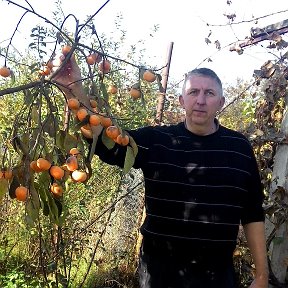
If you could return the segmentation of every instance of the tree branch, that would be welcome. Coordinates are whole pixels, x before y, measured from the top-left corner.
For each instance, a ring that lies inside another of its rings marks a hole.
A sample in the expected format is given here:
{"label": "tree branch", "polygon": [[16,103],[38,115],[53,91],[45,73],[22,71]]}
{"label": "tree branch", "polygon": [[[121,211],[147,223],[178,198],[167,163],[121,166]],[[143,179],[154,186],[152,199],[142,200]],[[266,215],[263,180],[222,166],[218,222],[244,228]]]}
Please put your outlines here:
{"label": "tree branch", "polygon": [[7,88],[7,89],[0,90],[0,96],[4,96],[5,95],[10,94],[24,90],[39,86],[44,83],[42,82],[44,81],[38,80],[37,81],[29,82],[31,83],[21,85],[16,87]]}

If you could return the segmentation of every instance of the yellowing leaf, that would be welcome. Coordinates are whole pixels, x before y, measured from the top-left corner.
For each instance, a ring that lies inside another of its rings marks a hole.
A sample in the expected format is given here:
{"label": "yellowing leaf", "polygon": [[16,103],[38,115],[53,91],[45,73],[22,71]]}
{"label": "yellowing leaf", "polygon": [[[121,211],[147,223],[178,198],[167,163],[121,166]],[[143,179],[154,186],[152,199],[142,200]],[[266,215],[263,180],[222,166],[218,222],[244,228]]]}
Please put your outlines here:
{"label": "yellowing leaf", "polygon": [[66,134],[66,132],[62,130],[60,130],[56,135],[56,143],[57,147],[61,148],[59,149],[64,149],[64,142]]}
{"label": "yellowing leaf", "polygon": [[136,143],[133,138],[129,135],[129,143],[133,150],[134,157],[136,157],[138,153],[138,147]]}
{"label": "yellowing leaf", "polygon": [[125,159],[123,170],[124,174],[127,174],[129,171],[133,166],[135,161],[135,157],[133,149],[131,147],[127,146],[126,154]]}
{"label": "yellowing leaf", "polygon": [[258,129],[256,129],[255,134],[257,136],[263,136],[264,134],[264,132],[262,130]]}

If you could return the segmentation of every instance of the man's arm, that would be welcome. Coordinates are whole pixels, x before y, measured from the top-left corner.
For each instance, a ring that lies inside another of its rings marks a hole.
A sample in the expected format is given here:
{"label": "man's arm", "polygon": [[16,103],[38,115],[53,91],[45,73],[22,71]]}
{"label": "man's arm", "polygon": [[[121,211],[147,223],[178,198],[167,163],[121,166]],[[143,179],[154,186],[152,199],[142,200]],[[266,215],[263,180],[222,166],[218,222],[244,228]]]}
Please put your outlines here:
{"label": "man's arm", "polygon": [[243,226],[249,249],[250,249],[256,270],[255,278],[253,282],[249,288],[268,288],[268,280],[269,276],[267,258],[266,240],[265,235],[265,231],[264,222],[253,222],[246,224]]}
{"label": "man's arm", "polygon": [[[53,76],[51,80],[55,82],[58,85],[65,95],[66,99],[74,98],[78,99],[80,103],[92,111],[92,108],[89,99],[85,93],[84,88],[82,84],[82,78],[81,74],[80,69],[76,61],[74,54],[73,53],[69,59],[65,59],[65,57],[63,54],[60,58],[60,61],[65,61],[65,64],[60,66],[60,67]],[[93,134],[93,138],[97,138],[102,131],[103,127],[100,125],[91,127]]]}

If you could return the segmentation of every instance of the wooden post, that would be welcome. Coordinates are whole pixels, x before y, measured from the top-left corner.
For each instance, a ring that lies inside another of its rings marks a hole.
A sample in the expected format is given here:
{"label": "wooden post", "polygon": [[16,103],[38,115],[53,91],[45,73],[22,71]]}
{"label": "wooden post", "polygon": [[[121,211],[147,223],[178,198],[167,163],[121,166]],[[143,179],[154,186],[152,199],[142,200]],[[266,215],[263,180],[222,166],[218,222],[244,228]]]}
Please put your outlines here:
{"label": "wooden post", "polygon": [[166,96],[167,86],[169,74],[170,67],[172,54],[173,46],[173,44],[175,43],[171,42],[168,47],[168,50],[166,59],[167,59],[165,67],[162,72],[162,79],[160,84],[159,87],[158,101],[156,115],[155,121],[158,125],[162,122],[164,106]]}

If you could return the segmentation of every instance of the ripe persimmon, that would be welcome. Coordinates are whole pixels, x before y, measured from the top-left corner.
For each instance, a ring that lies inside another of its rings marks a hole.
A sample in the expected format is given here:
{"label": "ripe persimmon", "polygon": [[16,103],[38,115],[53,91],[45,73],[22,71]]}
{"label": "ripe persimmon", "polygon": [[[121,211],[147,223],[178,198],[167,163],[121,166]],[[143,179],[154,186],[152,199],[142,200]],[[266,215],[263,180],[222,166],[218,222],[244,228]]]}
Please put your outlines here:
{"label": "ripe persimmon", "polygon": [[91,54],[87,56],[86,59],[87,64],[92,65],[94,65],[96,62],[96,58],[92,55],[94,54]]}
{"label": "ripe persimmon", "polygon": [[116,139],[117,137],[120,133],[119,128],[117,126],[111,125],[112,126],[108,126],[105,131],[106,131],[106,134],[109,138],[117,140]]}
{"label": "ripe persimmon", "polygon": [[101,122],[101,117],[99,115],[93,114],[94,115],[90,115],[89,120],[90,125],[94,126],[98,126]]}
{"label": "ripe persimmon", "polygon": [[62,186],[55,182],[53,183],[52,184],[50,188],[50,190],[54,196],[59,197],[61,197],[63,194],[63,190]]}
{"label": "ripe persimmon", "polygon": [[66,165],[68,170],[71,171],[76,171],[74,170],[78,169],[78,161],[76,156],[73,155],[69,156],[66,160]]}
{"label": "ripe persimmon", "polygon": [[118,88],[114,85],[109,85],[107,91],[108,93],[115,94],[118,92]]}
{"label": "ripe persimmon", "polygon": [[0,68],[0,76],[5,77],[9,77],[11,75],[11,71],[8,67],[4,66]]}
{"label": "ripe persimmon", "polygon": [[137,99],[141,97],[141,92],[140,90],[135,88],[131,88],[129,94],[130,92],[130,94],[133,99]]}
{"label": "ripe persimmon", "polygon": [[65,173],[63,169],[61,167],[55,165],[51,166],[51,167],[49,171],[51,176],[55,179],[59,180],[63,178]]}
{"label": "ripe persimmon", "polygon": [[71,47],[67,45],[66,45],[62,47],[62,53],[65,57],[68,53],[69,55],[70,50],[71,52]]}
{"label": "ripe persimmon", "polygon": [[101,61],[98,65],[98,67],[99,71],[100,71],[105,74],[109,72],[110,72],[111,66],[111,64],[109,60],[105,59]]}
{"label": "ripe persimmon", "polygon": [[90,104],[92,108],[97,108],[98,105],[96,100],[92,99],[90,99]]}
{"label": "ripe persimmon", "polygon": [[146,70],[143,74],[143,80],[147,81],[148,82],[153,82],[156,80],[156,76],[155,73],[149,70]]}
{"label": "ripe persimmon", "polygon": [[41,70],[40,69],[39,74],[43,76],[47,76],[51,73],[51,69],[47,66],[43,66]]}
{"label": "ripe persimmon", "polygon": [[86,172],[84,171],[76,170],[72,172],[71,176],[74,181],[79,182],[84,182],[87,178],[88,176]]}
{"label": "ripe persimmon", "polygon": [[83,121],[88,115],[88,112],[86,108],[80,108],[76,113],[76,115],[79,120],[79,121]]}
{"label": "ripe persimmon", "polygon": [[49,160],[43,158],[39,158],[38,160],[37,158],[36,164],[37,162],[37,166],[40,170],[41,171],[45,171],[50,169],[51,165],[50,161],[47,161]]}
{"label": "ripe persimmon", "polygon": [[27,188],[23,186],[20,186],[16,188],[15,193],[16,199],[20,201],[26,201],[28,194],[28,190],[29,192],[28,188]]}
{"label": "ripe persimmon", "polygon": [[72,155],[76,155],[80,154],[80,151],[76,148],[74,148],[76,147],[72,148],[69,150],[69,154]]}
{"label": "ripe persimmon", "polygon": [[129,137],[126,133],[125,135],[119,134],[121,135],[118,135],[116,139],[116,143],[117,143],[122,146],[127,146],[129,143]]}
{"label": "ripe persimmon", "polygon": [[112,125],[112,121],[110,117],[102,115],[100,118],[101,124],[102,126],[106,128]]}
{"label": "ripe persimmon", "polygon": [[30,162],[30,167],[34,172],[38,173],[42,171],[37,165],[37,161],[35,160],[34,160]]}
{"label": "ripe persimmon", "polygon": [[80,107],[80,103],[78,99],[74,98],[70,98],[69,100],[68,98],[67,104],[70,109],[74,110],[78,110]]}

